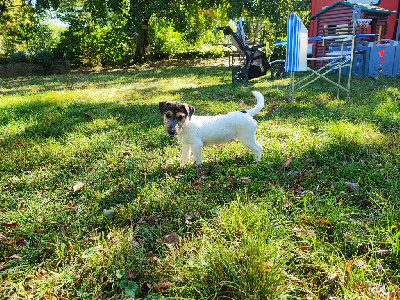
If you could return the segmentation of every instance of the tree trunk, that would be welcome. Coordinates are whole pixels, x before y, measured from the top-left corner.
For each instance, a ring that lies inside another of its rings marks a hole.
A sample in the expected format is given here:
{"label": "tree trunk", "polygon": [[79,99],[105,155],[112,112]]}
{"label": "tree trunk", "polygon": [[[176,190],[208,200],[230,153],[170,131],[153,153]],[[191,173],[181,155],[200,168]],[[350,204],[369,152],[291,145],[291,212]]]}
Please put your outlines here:
{"label": "tree trunk", "polygon": [[149,18],[144,18],[142,21],[141,28],[140,26],[139,33],[136,39],[136,49],[135,56],[136,60],[146,60],[150,55],[150,50],[149,39],[148,30]]}

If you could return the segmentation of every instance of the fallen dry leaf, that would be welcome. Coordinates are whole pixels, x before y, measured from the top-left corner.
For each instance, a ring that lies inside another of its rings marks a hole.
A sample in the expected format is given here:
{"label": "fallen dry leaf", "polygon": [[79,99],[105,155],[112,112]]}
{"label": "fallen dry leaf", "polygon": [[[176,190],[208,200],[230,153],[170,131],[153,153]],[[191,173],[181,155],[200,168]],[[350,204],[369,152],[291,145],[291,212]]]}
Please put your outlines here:
{"label": "fallen dry leaf", "polygon": [[207,188],[208,186],[209,189],[218,184],[218,181],[212,181],[208,184]]}
{"label": "fallen dry leaf", "polygon": [[131,280],[136,278],[137,274],[136,270],[132,269],[133,270],[129,270],[127,276],[129,280]]}
{"label": "fallen dry leaf", "polygon": [[179,235],[175,233],[173,233],[166,235],[164,238],[164,242],[166,247],[170,250],[172,250],[174,246],[180,243],[180,237]]}
{"label": "fallen dry leaf", "polygon": [[393,291],[389,293],[388,298],[388,300],[395,300],[396,291],[394,289]]}
{"label": "fallen dry leaf", "polygon": [[345,272],[346,272],[346,276],[350,276],[351,272],[351,269],[354,263],[354,261],[353,260],[349,260],[346,265]]}
{"label": "fallen dry leaf", "polygon": [[46,271],[42,269],[38,269],[35,273],[36,277],[38,280],[42,280],[42,276],[47,275],[47,271]]}
{"label": "fallen dry leaf", "polygon": [[146,221],[150,223],[155,223],[156,221],[159,217],[159,215],[152,215],[150,216],[145,218]]}
{"label": "fallen dry leaf", "polygon": [[73,188],[73,192],[78,192],[82,190],[83,188],[84,190],[85,185],[86,184],[80,181],[76,181],[78,182],[75,182]]}
{"label": "fallen dry leaf", "polygon": [[135,248],[139,248],[137,249],[141,248],[141,241],[136,241],[136,240],[132,242],[132,246]]}
{"label": "fallen dry leaf", "polygon": [[69,250],[73,250],[73,246],[71,242],[69,240],[67,243],[67,246]]}
{"label": "fallen dry leaf", "polygon": [[38,227],[35,228],[35,233],[43,233],[47,231],[45,229],[41,229]]}
{"label": "fallen dry leaf", "polygon": [[148,293],[151,289],[152,287],[150,283],[145,282],[144,284],[143,282],[142,288],[141,290],[146,293]]}
{"label": "fallen dry leaf", "polygon": [[379,254],[383,256],[385,255],[389,255],[391,254],[391,250],[380,249],[380,250],[371,251],[373,252],[371,253],[378,254]]}
{"label": "fallen dry leaf", "polygon": [[152,253],[150,253],[149,252],[148,257],[149,262],[154,263],[158,262],[158,258]]}
{"label": "fallen dry leaf", "polygon": [[248,177],[242,177],[241,180],[243,183],[247,184],[251,182],[251,179]]}
{"label": "fallen dry leaf", "polygon": [[161,279],[158,283],[154,284],[154,290],[158,293],[162,293],[164,292],[171,287],[172,284],[169,282],[163,282]]}
{"label": "fallen dry leaf", "polygon": [[308,252],[309,250],[309,246],[305,245],[304,246],[300,246],[299,249],[301,252]]}
{"label": "fallen dry leaf", "polygon": [[18,223],[16,222],[10,222],[6,223],[0,223],[2,226],[7,227],[14,227],[18,226]]}
{"label": "fallen dry leaf", "polygon": [[66,206],[67,209],[72,209],[73,207],[73,203],[71,200]]}
{"label": "fallen dry leaf", "polygon": [[24,243],[24,238],[22,237],[17,237],[14,239],[12,239],[7,242],[8,245],[12,245],[15,244],[20,245]]}
{"label": "fallen dry leaf", "polygon": [[202,183],[200,181],[196,181],[193,183],[193,187],[191,188],[198,190],[202,190]]}
{"label": "fallen dry leaf", "polygon": [[88,119],[91,120],[93,120],[92,116],[89,114],[85,112],[84,114],[83,112],[83,116]]}
{"label": "fallen dry leaf", "polygon": [[330,274],[327,280],[327,283],[330,284],[337,280],[338,278],[339,280],[339,276],[338,272],[333,272],[335,273]]}
{"label": "fallen dry leaf", "polygon": [[306,237],[310,237],[314,235],[315,233],[315,231],[310,229],[307,229],[302,226],[297,227],[293,228],[293,230],[296,234],[299,237],[303,235],[308,236]]}
{"label": "fallen dry leaf", "polygon": [[188,214],[185,214],[185,223],[188,225],[190,225],[194,222],[190,221],[192,219],[192,215]]}
{"label": "fallen dry leaf", "polygon": [[175,233],[173,233],[166,235],[164,238],[164,242],[170,244],[178,244],[180,241],[180,237],[179,235]]}
{"label": "fallen dry leaf", "polygon": [[358,183],[349,182],[345,182],[345,184],[350,191],[358,192],[360,189],[360,187]]}
{"label": "fallen dry leaf", "polygon": [[282,168],[286,168],[289,167],[292,161],[292,160],[290,157],[286,162],[282,164]]}

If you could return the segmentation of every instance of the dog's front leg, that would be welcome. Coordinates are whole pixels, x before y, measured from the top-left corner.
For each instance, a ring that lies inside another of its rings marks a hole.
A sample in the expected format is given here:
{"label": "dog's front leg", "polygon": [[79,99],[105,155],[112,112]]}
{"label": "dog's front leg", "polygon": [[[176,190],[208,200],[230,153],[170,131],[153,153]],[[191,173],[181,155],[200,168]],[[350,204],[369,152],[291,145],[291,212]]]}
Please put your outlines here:
{"label": "dog's front leg", "polygon": [[202,149],[202,145],[192,145],[193,158],[196,165],[201,165],[202,163],[202,159],[201,155]]}
{"label": "dog's front leg", "polygon": [[182,144],[182,165],[188,163],[188,162],[190,158],[191,147],[190,146],[186,144]]}

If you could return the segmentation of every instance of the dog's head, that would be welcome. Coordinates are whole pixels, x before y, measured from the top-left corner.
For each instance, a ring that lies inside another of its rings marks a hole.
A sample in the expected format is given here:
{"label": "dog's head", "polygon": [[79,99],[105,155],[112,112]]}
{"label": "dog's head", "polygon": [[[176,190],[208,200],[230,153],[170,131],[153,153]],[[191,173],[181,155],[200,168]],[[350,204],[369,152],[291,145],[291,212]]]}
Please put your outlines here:
{"label": "dog's head", "polygon": [[159,102],[159,109],[162,115],[163,115],[166,132],[172,137],[180,133],[184,126],[189,121],[195,110],[195,108],[188,104],[184,103],[167,101],[162,101],[164,102]]}

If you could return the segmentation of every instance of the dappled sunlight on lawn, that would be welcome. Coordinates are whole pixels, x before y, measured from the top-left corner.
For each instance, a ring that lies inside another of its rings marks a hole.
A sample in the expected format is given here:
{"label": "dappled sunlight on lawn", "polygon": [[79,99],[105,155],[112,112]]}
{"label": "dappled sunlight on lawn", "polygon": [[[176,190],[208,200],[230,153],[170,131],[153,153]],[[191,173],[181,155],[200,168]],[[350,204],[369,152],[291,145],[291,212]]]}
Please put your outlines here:
{"label": "dappled sunlight on lawn", "polygon": [[400,97],[399,95],[397,99],[388,98],[376,106],[374,110],[374,114],[379,117],[387,119],[391,121],[398,121],[400,118]]}
{"label": "dappled sunlight on lawn", "polygon": [[261,142],[266,151],[278,151],[282,156],[287,155],[300,155],[305,152],[312,150],[319,151],[324,151],[324,148],[329,148],[333,146],[341,147],[341,145],[347,145],[377,147],[385,140],[385,136],[373,124],[352,124],[346,120],[342,120],[323,122],[306,119],[298,119],[294,124],[292,119],[288,122],[284,120],[274,119],[275,120],[259,122],[259,126],[257,130],[257,136]]}
{"label": "dappled sunlight on lawn", "polygon": [[[399,290],[398,270],[400,202],[399,163],[399,95],[398,78],[355,78],[352,96],[348,101],[322,82],[317,82],[297,93],[294,101],[288,101],[288,79],[272,81],[266,76],[242,85],[231,84],[231,69],[212,60],[182,62],[176,61],[115,70],[81,70],[68,75],[5,79],[0,88],[0,276],[4,276],[0,290],[0,297],[43,297],[51,291],[54,297],[74,299],[87,294],[89,298],[124,297],[126,287],[138,286],[138,298],[161,296],[168,298],[209,299],[217,296],[260,299],[285,297],[291,299],[341,297],[345,295],[369,295],[369,290],[385,281],[384,292]],[[203,147],[203,166],[181,165],[181,143],[166,134],[158,106],[159,101],[181,101],[195,105],[197,115],[216,115],[249,108],[256,105],[252,90],[259,90],[265,97],[265,107],[254,117],[258,124],[256,138],[264,148],[261,161],[255,163],[253,154],[239,142]]]}

